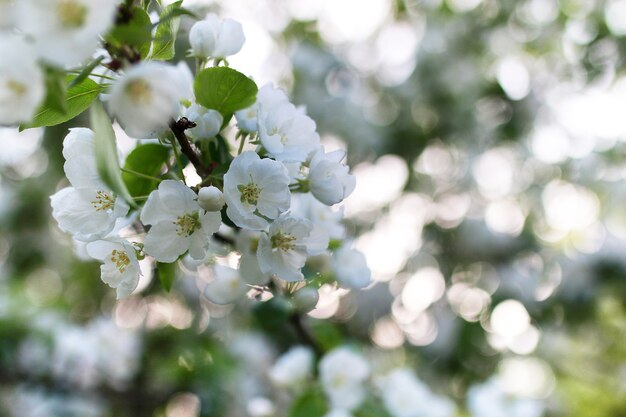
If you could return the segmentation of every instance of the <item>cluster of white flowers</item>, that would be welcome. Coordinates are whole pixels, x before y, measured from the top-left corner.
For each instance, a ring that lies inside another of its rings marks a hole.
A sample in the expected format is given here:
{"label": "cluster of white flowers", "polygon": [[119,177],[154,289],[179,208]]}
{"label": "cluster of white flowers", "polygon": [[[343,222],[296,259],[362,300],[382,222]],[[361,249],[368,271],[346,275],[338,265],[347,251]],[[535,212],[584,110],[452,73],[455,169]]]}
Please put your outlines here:
{"label": "cluster of white flowers", "polygon": [[10,125],[31,120],[45,96],[45,80],[44,67],[53,67],[61,69],[75,67],[91,57],[99,45],[100,38],[112,25],[118,0],[22,0],[0,2],[0,54],[3,58],[0,62],[0,125]]}
{"label": "cluster of white flowers", "polygon": [[326,354],[321,360],[319,365],[320,379],[324,390],[328,398],[331,408],[330,416],[340,415],[351,415],[348,413],[359,407],[365,398],[366,391],[364,383],[370,375],[370,367],[367,360],[360,354],[346,347],[340,347]]}
{"label": "cluster of white flowers", "polygon": [[141,353],[141,336],[133,330],[120,328],[108,317],[99,317],[82,325],[67,322],[54,316],[44,316],[34,327],[38,331],[22,342],[17,357],[17,366],[28,374],[36,375],[47,374],[63,384],[81,390],[87,390],[102,386],[107,386],[119,390],[127,388],[139,366],[138,359]]}
{"label": "cluster of white flowers", "polygon": [[72,234],[75,240],[86,243],[87,253],[94,258],[102,261],[101,274],[103,281],[117,290],[118,299],[128,295],[136,288],[139,279],[140,271],[137,255],[137,248],[131,243],[121,238],[118,234],[120,230],[128,221],[126,216],[129,210],[128,203],[111,191],[101,180],[97,171],[93,132],[85,128],[77,128],[71,130],[63,141],[63,154],[66,160],[64,169],[71,186],[62,189],[51,196],[52,214],[62,230]]}
{"label": "cluster of white flowers", "polygon": [[444,397],[438,396],[432,393],[428,387],[416,377],[412,370],[405,368],[398,368],[379,380],[379,385],[381,390],[384,403],[386,408],[393,417],[452,417],[455,413],[455,407],[452,401]]}
{"label": "cluster of white flowers", "polygon": [[[372,359],[347,346],[341,346],[324,354],[319,363],[319,380],[328,401],[328,411],[323,417],[351,417],[361,409],[368,406],[366,398],[380,398],[385,411],[392,417],[452,417],[456,415],[457,409],[453,401],[446,396],[434,394],[427,385],[417,378],[413,370],[405,367],[396,368],[385,373],[380,373],[381,369],[372,375],[376,365],[370,365]],[[314,354],[310,348],[296,345],[277,359],[273,366],[268,372],[269,378],[276,387],[287,390],[297,395],[301,394],[313,380]],[[482,417],[488,415],[477,412],[476,416]],[[367,384],[370,378],[374,384]]]}
{"label": "cluster of white flowers", "polygon": [[544,414],[545,408],[545,402],[532,398],[527,398],[515,393],[510,393],[505,390],[497,377],[494,377],[489,380],[481,384],[472,386],[468,391],[467,398],[467,405],[470,412],[473,417],[540,417]]}
{"label": "cluster of white flowers", "polygon": [[[343,242],[346,237],[342,209],[333,207],[351,194],[355,187],[355,178],[344,163],[345,151],[327,152],[321,144],[315,122],[301,109],[290,102],[285,92],[270,85],[260,88],[253,106],[234,112],[239,130],[239,152],[211,162],[225,168],[219,176],[209,176],[213,168],[199,167],[208,157],[201,152],[219,139],[227,149],[226,140],[220,134],[229,115],[203,106],[196,101],[197,86],[187,65],[152,61],[143,61],[128,66],[115,73],[106,98],[109,111],[130,137],[159,139],[171,146],[172,164],[180,164],[179,152],[183,152],[200,178],[200,186],[188,187],[186,170],[165,173],[158,180],[158,187],[144,200],[124,201],[123,195],[117,195],[98,174],[93,132],[85,128],[72,129],[64,141],[65,172],[71,185],[51,196],[53,215],[62,230],[72,234],[75,240],[85,243],[87,255],[102,262],[102,280],[117,290],[118,299],[131,294],[137,286],[140,273],[139,263],[146,255],[161,263],[173,263],[185,256],[203,264],[214,264],[213,235],[219,231],[233,241],[229,250],[239,252],[239,263],[214,266],[211,281],[204,291],[208,299],[219,304],[235,302],[252,285],[266,285],[273,276],[289,282],[307,279],[302,271],[309,257],[325,256],[331,273],[343,287],[361,289],[370,283],[371,276],[363,255]],[[217,64],[241,49],[246,37],[239,23],[209,15],[192,27],[189,36],[193,56],[197,57],[200,70],[213,58]],[[257,148],[243,151],[248,141]],[[133,234],[133,242],[124,238]]]}
{"label": "cluster of white flowers", "polygon": [[284,387],[296,387],[304,383],[311,377],[314,363],[314,353],[310,348],[303,346],[297,346],[292,348],[280,357],[269,371],[269,377],[277,386]]}
{"label": "cluster of white flowers", "polygon": [[106,411],[98,398],[87,398],[77,395],[63,395],[51,393],[41,389],[26,385],[20,385],[13,389],[0,393],[0,411],[8,417],[99,417],[104,416]]}

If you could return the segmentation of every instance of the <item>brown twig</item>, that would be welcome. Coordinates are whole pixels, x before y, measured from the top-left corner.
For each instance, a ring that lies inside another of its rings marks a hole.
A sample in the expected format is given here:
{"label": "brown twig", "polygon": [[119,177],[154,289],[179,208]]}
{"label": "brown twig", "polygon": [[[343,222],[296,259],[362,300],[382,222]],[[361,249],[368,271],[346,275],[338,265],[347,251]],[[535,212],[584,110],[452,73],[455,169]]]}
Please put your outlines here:
{"label": "brown twig", "polygon": [[324,351],[317,341],[314,338],[309,331],[304,325],[301,315],[297,313],[293,313],[289,318],[289,322],[294,329],[300,341],[311,347],[314,351],[317,357],[323,357]]}
{"label": "brown twig", "polygon": [[184,116],[177,121],[172,120],[170,123],[170,127],[181,147],[182,153],[186,155],[195,168],[198,174],[203,178],[211,173],[211,169],[204,164],[200,159],[197,153],[193,148],[185,133],[185,130],[195,127],[196,123],[189,120]]}

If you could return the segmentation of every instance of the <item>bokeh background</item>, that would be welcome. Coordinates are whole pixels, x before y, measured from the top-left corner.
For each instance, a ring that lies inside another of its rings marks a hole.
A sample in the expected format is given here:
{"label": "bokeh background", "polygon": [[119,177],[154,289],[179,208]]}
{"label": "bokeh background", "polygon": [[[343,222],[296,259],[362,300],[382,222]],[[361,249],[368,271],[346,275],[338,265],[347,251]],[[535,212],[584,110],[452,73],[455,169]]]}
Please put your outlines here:
{"label": "bokeh background", "polygon": [[[186,0],[183,5],[200,13],[211,11],[242,22],[248,42],[229,64],[262,84],[278,83],[315,119],[327,149],[346,148],[358,188],[344,205],[349,229],[372,270],[375,283],[366,290],[349,292],[329,285],[320,288],[320,301],[306,323],[326,349],[349,342],[364,351],[375,370],[391,363],[412,367],[431,389],[457,403],[457,416],[492,417],[500,414],[474,414],[468,409],[472,388],[497,376],[509,398],[524,397],[540,403],[543,416],[624,417],[626,413],[626,158],[625,0]],[[60,143],[69,127],[87,125],[81,117],[69,123],[45,130],[0,129],[0,417],[78,416],[87,417],[307,416],[289,414],[286,397],[267,383],[267,371],[279,353],[297,342],[286,326],[279,305],[249,300],[221,308],[200,298],[197,279],[182,272],[171,293],[164,293],[146,263],[138,292],[120,303],[99,279],[98,263],[86,261],[51,219],[48,196],[64,184]],[[186,32],[193,21],[183,19],[179,42],[180,60],[185,58]],[[134,143],[117,130],[121,147],[129,151]],[[533,416],[511,411],[506,417]]]}

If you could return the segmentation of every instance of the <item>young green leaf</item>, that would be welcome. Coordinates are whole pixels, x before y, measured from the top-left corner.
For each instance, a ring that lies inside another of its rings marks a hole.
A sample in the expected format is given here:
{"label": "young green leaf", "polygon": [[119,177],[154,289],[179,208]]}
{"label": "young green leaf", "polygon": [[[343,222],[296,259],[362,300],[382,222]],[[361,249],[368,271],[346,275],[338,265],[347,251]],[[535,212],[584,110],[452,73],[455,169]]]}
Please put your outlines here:
{"label": "young green leaf", "polygon": [[107,36],[106,40],[113,45],[118,48],[124,45],[135,47],[142,57],[146,57],[149,53],[152,37],[152,24],[149,15],[140,7],[133,7],[131,10],[132,15],[131,19],[127,22],[116,25]]}
{"label": "young green leaf", "polygon": [[159,182],[148,177],[158,177],[161,173],[162,168],[170,157],[170,148],[159,144],[151,143],[149,144],[139,145],[127,156],[122,177],[126,185],[129,192],[133,197],[146,196],[158,186]]}
{"label": "young green leaf", "polygon": [[180,22],[180,17],[168,17],[174,14],[175,11],[179,9],[183,0],[179,0],[164,8],[160,16],[160,21],[157,27],[154,41],[152,47],[151,58],[158,60],[169,60],[175,57],[175,48],[176,36]]}
{"label": "young green leaf", "polygon": [[164,290],[168,292],[170,291],[176,278],[177,264],[176,262],[172,263],[165,263],[157,262],[156,268],[159,279]]}
{"label": "young green leaf", "polygon": [[[30,128],[49,126],[54,126],[72,119],[86,110],[104,88],[93,80],[86,78],[77,84],[68,87],[65,103],[67,111],[64,113],[47,106],[43,104],[35,115],[33,119],[30,123],[20,125],[20,131]],[[65,82],[70,86],[73,82],[75,76],[68,76]]]}
{"label": "young green leaf", "polygon": [[194,82],[194,91],[197,103],[207,108],[217,110],[225,117],[238,110],[251,106],[255,102],[258,89],[255,83],[249,78],[235,70],[227,67],[215,67],[205,69],[198,74]]}
{"label": "young green leaf", "polygon": [[108,116],[101,103],[98,101],[92,105],[90,113],[91,121],[91,127],[94,132],[94,141],[96,156],[96,164],[98,172],[103,182],[110,187],[112,191],[126,200],[131,206],[136,207],[134,201],[130,195],[122,179],[117,150],[116,140],[111,121]]}
{"label": "young green leaf", "polygon": [[328,410],[328,406],[324,396],[320,389],[313,388],[306,392],[293,403],[289,415],[291,417],[323,417]]}
{"label": "young green leaf", "polygon": [[84,80],[89,77],[93,70],[105,59],[105,55],[101,55],[95,59],[86,66],[83,69],[69,84],[68,87],[72,87],[80,83]]}
{"label": "young green leaf", "polygon": [[67,112],[66,100],[67,88],[65,81],[65,73],[56,69],[48,68],[46,71],[46,96],[43,103],[43,106],[62,114],[66,114]]}

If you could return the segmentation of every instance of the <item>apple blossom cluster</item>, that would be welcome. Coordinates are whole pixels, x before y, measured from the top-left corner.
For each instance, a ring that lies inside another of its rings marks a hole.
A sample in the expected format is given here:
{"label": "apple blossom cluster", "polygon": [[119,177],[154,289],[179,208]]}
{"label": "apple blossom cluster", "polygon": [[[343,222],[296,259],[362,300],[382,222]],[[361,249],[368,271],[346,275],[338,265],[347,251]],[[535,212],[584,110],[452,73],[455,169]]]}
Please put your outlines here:
{"label": "apple blossom cluster", "polygon": [[56,71],[74,68],[82,64],[95,53],[100,43],[100,37],[110,29],[114,22],[118,0],[5,0],[0,3],[0,54],[3,58],[0,62],[0,126],[30,121],[46,98],[46,84],[50,74]]}
{"label": "apple blossom cluster", "polygon": [[[373,369],[371,359],[349,346],[340,346],[324,354],[318,365],[318,378],[328,410],[323,417],[352,417],[365,407],[372,407],[372,398],[377,398],[377,401],[391,417],[453,417],[456,413],[456,407],[453,401],[444,396],[433,393],[428,386],[415,375],[414,371],[406,367],[398,367],[390,369]],[[304,346],[295,346],[278,358],[267,372],[270,381],[277,387],[297,395],[311,387],[315,380],[313,373],[315,358],[314,352],[309,348]],[[483,416],[479,410],[473,410],[475,416]]]}
{"label": "apple blossom cluster", "polygon": [[[278,282],[303,282],[317,278],[334,281],[347,288],[362,288],[370,284],[370,273],[363,255],[349,245],[340,205],[355,189],[355,179],[345,162],[344,150],[326,151],[311,117],[291,102],[284,91],[270,84],[259,89],[253,80],[228,66],[227,57],[240,51],[246,39],[240,23],[211,14],[193,24],[189,32],[189,58],[197,60],[195,73],[183,62],[172,64],[179,15],[187,13],[179,1],[163,9],[154,24],[145,9],[127,2],[84,0],[50,0],[42,1],[2,2],[16,23],[0,32],[0,54],[8,58],[0,63],[0,124],[20,124],[21,128],[62,123],[90,108],[91,127],[72,127],[63,142],[64,169],[69,184],[51,196],[52,214],[60,229],[69,234],[90,257],[101,262],[101,280],[116,290],[118,298],[129,296],[137,288],[142,272],[139,262],[145,259],[156,268],[166,288],[164,266],[187,258],[197,269],[210,268],[213,278],[204,292],[211,301],[222,304],[234,302],[255,285],[269,289]],[[116,122],[128,136],[138,140],[136,148],[124,156],[117,147],[113,126]],[[46,80],[46,71],[62,75],[60,97]],[[316,292],[305,287],[298,296],[310,309],[315,306]],[[68,98],[74,94],[90,95],[79,108]],[[312,268],[302,270],[311,258],[327,260]],[[55,100],[65,101],[65,109],[52,108]],[[147,39],[119,28],[147,34]],[[101,38],[103,49],[95,51]]]}
{"label": "apple blossom cluster", "polygon": [[[389,358],[367,356],[352,346],[339,346],[324,354],[317,364],[317,373],[313,372],[316,366],[315,354],[311,348],[304,346],[294,346],[277,358],[266,372],[267,378],[280,393],[273,395],[278,399],[274,407],[280,407],[281,398],[286,394],[297,402],[299,398],[308,398],[312,392],[321,391],[320,401],[325,402],[323,417],[351,417],[362,414],[363,410],[369,410],[371,415],[388,415],[392,417],[453,417],[458,415],[458,407],[452,399],[445,395],[433,392],[429,386],[417,376],[414,370],[407,366],[390,365]],[[487,381],[470,385],[465,398],[467,415],[473,417],[541,417],[546,411],[546,399],[535,398],[503,383],[502,376],[498,374]],[[282,415],[274,410],[270,415]],[[258,340],[254,348],[260,350]],[[268,403],[275,404],[269,397]]]}

